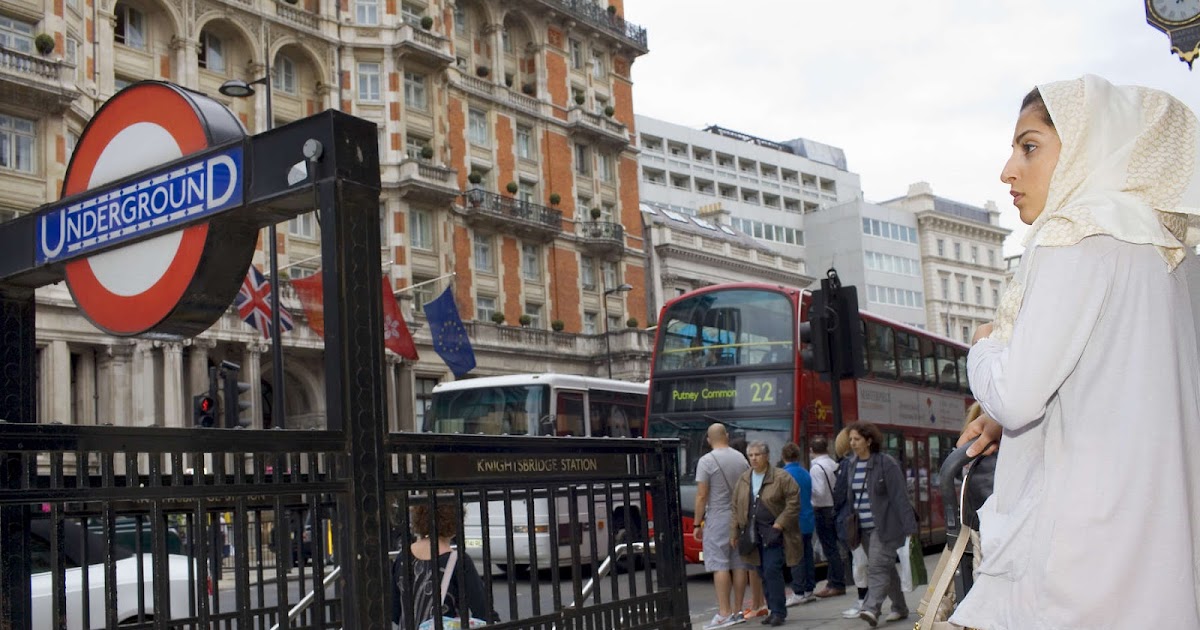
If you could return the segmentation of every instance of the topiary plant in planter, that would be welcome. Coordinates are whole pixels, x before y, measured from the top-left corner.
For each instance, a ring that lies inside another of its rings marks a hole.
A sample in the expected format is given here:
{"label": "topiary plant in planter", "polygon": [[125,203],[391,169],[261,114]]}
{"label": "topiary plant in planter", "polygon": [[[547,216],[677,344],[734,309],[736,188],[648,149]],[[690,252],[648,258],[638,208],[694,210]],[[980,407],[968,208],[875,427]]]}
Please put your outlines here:
{"label": "topiary plant in planter", "polygon": [[482,175],[477,171],[473,171],[467,175],[467,179],[470,184],[477,185],[481,183],[482,179]]}
{"label": "topiary plant in planter", "polygon": [[561,196],[557,193],[551,193],[549,196],[549,203],[553,206],[557,206],[561,201]]}
{"label": "topiary plant in planter", "polygon": [[508,87],[512,87],[514,80],[512,73],[505,73],[505,85]]}
{"label": "topiary plant in planter", "polygon": [[535,95],[536,91],[535,87],[533,83],[526,83],[522,85],[522,92],[527,95],[531,96]]}
{"label": "topiary plant in planter", "polygon": [[490,73],[490,68],[487,66],[481,65],[476,67],[476,75],[482,78],[487,77]]}
{"label": "topiary plant in planter", "polygon": [[597,221],[601,218],[602,214],[602,210],[598,207],[593,207],[590,211],[590,215],[593,220]]}
{"label": "topiary plant in planter", "polygon": [[492,322],[498,325],[503,323],[505,319],[505,315],[501,312],[494,312],[491,316]]}
{"label": "topiary plant in planter", "polygon": [[574,100],[577,105],[584,105],[586,97],[581,93],[575,95]]}
{"label": "topiary plant in planter", "polygon": [[519,318],[519,322],[521,326],[526,327],[530,325],[532,321],[532,317],[527,314],[522,314]]}
{"label": "topiary plant in planter", "polygon": [[565,323],[561,320],[556,319],[551,322],[551,327],[553,331],[558,332],[563,331],[565,327]]}
{"label": "topiary plant in planter", "polygon": [[423,16],[420,21],[421,28],[425,30],[430,30],[434,23],[434,19],[430,16]]}
{"label": "topiary plant in planter", "polygon": [[421,148],[420,155],[422,159],[429,160],[433,158],[434,154],[434,150],[430,145],[426,145]]}
{"label": "topiary plant in planter", "polygon": [[638,320],[632,317],[627,319],[626,323],[627,327],[632,328],[638,328]]}
{"label": "topiary plant in planter", "polygon": [[611,105],[609,105],[604,108],[604,113],[606,116],[611,118],[615,113],[615,108]]}
{"label": "topiary plant in planter", "polygon": [[518,185],[515,181],[511,181],[506,184],[506,189],[508,193],[512,194],[516,194],[519,189]]}
{"label": "topiary plant in planter", "polygon": [[54,37],[46,33],[39,33],[34,40],[34,44],[37,51],[43,56],[48,55],[55,49],[56,43]]}
{"label": "topiary plant in planter", "polygon": [[617,7],[614,5],[608,5],[607,9],[606,9],[609,14],[614,16],[617,12]]}

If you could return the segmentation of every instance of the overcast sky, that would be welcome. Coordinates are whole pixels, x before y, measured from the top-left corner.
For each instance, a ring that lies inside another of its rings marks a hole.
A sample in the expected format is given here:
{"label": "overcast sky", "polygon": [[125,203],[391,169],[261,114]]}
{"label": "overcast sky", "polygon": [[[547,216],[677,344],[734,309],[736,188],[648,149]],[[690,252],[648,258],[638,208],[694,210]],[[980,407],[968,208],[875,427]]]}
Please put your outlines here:
{"label": "overcast sky", "polygon": [[1194,73],[1170,51],[1167,36],[1147,24],[1142,0],[906,0],[626,0],[626,18],[647,29],[650,52],[633,63],[635,112],[695,128],[714,124],[773,140],[805,137],[845,149],[850,169],[860,175],[866,200],[880,201],[903,195],[911,182],[928,181],[937,195],[980,206],[994,199],[1002,211],[1002,225],[1016,230],[1005,243],[1006,254],[1020,252],[1020,223],[999,173],[1007,156],[1020,99],[1035,84],[1093,73],[1120,84],[1140,84],[1167,90],[1194,108],[1200,107],[1200,61]]}

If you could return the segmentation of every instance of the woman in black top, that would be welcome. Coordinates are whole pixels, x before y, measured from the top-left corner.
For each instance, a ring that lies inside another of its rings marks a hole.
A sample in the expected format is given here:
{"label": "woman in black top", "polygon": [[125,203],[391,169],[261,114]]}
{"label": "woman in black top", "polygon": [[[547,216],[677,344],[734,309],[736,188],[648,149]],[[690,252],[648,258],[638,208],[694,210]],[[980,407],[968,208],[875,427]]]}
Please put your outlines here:
{"label": "woman in black top", "polygon": [[[408,547],[409,561],[413,569],[412,593],[407,592],[404,573],[405,558],[402,551],[392,565],[393,598],[392,622],[402,624],[409,606],[413,612],[413,620],[416,625],[435,616],[461,618],[464,607],[468,612],[468,616],[484,619],[491,617],[486,610],[486,602],[482,580],[471,558],[461,551],[456,553],[454,565],[444,601],[441,597],[441,581],[453,551],[451,542],[458,528],[456,506],[442,501],[434,511],[435,537],[430,538],[430,507],[423,502],[412,508],[409,521],[413,532],[419,538]],[[432,560],[435,547],[437,571]]]}

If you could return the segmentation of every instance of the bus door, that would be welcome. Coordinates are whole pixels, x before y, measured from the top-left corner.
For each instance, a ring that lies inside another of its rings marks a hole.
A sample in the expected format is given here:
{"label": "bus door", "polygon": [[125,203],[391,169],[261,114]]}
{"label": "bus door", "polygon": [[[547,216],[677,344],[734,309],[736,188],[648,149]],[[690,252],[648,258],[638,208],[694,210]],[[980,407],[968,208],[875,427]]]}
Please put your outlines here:
{"label": "bus door", "polygon": [[916,455],[914,466],[916,470],[916,501],[915,505],[919,521],[920,536],[922,540],[931,540],[930,503],[930,494],[929,490],[930,476],[929,460],[926,442],[922,439],[909,437],[908,441],[910,446],[915,443]]}

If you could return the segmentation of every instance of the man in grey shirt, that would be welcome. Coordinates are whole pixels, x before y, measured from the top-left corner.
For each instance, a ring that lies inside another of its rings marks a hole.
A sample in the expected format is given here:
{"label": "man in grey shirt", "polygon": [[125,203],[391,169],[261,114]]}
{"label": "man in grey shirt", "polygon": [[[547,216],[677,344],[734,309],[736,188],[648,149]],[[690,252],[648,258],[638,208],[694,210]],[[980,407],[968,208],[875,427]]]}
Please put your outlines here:
{"label": "man in grey shirt", "polygon": [[749,465],[743,454],[729,447],[729,436],[723,424],[715,423],[708,428],[706,437],[712,450],[701,458],[696,466],[697,494],[694,508],[693,537],[702,542],[703,557],[706,570],[712,572],[717,596],[718,612],[705,628],[709,630],[728,626],[741,621],[741,608],[748,577],[747,566],[732,548],[731,538],[733,491],[736,481]]}

